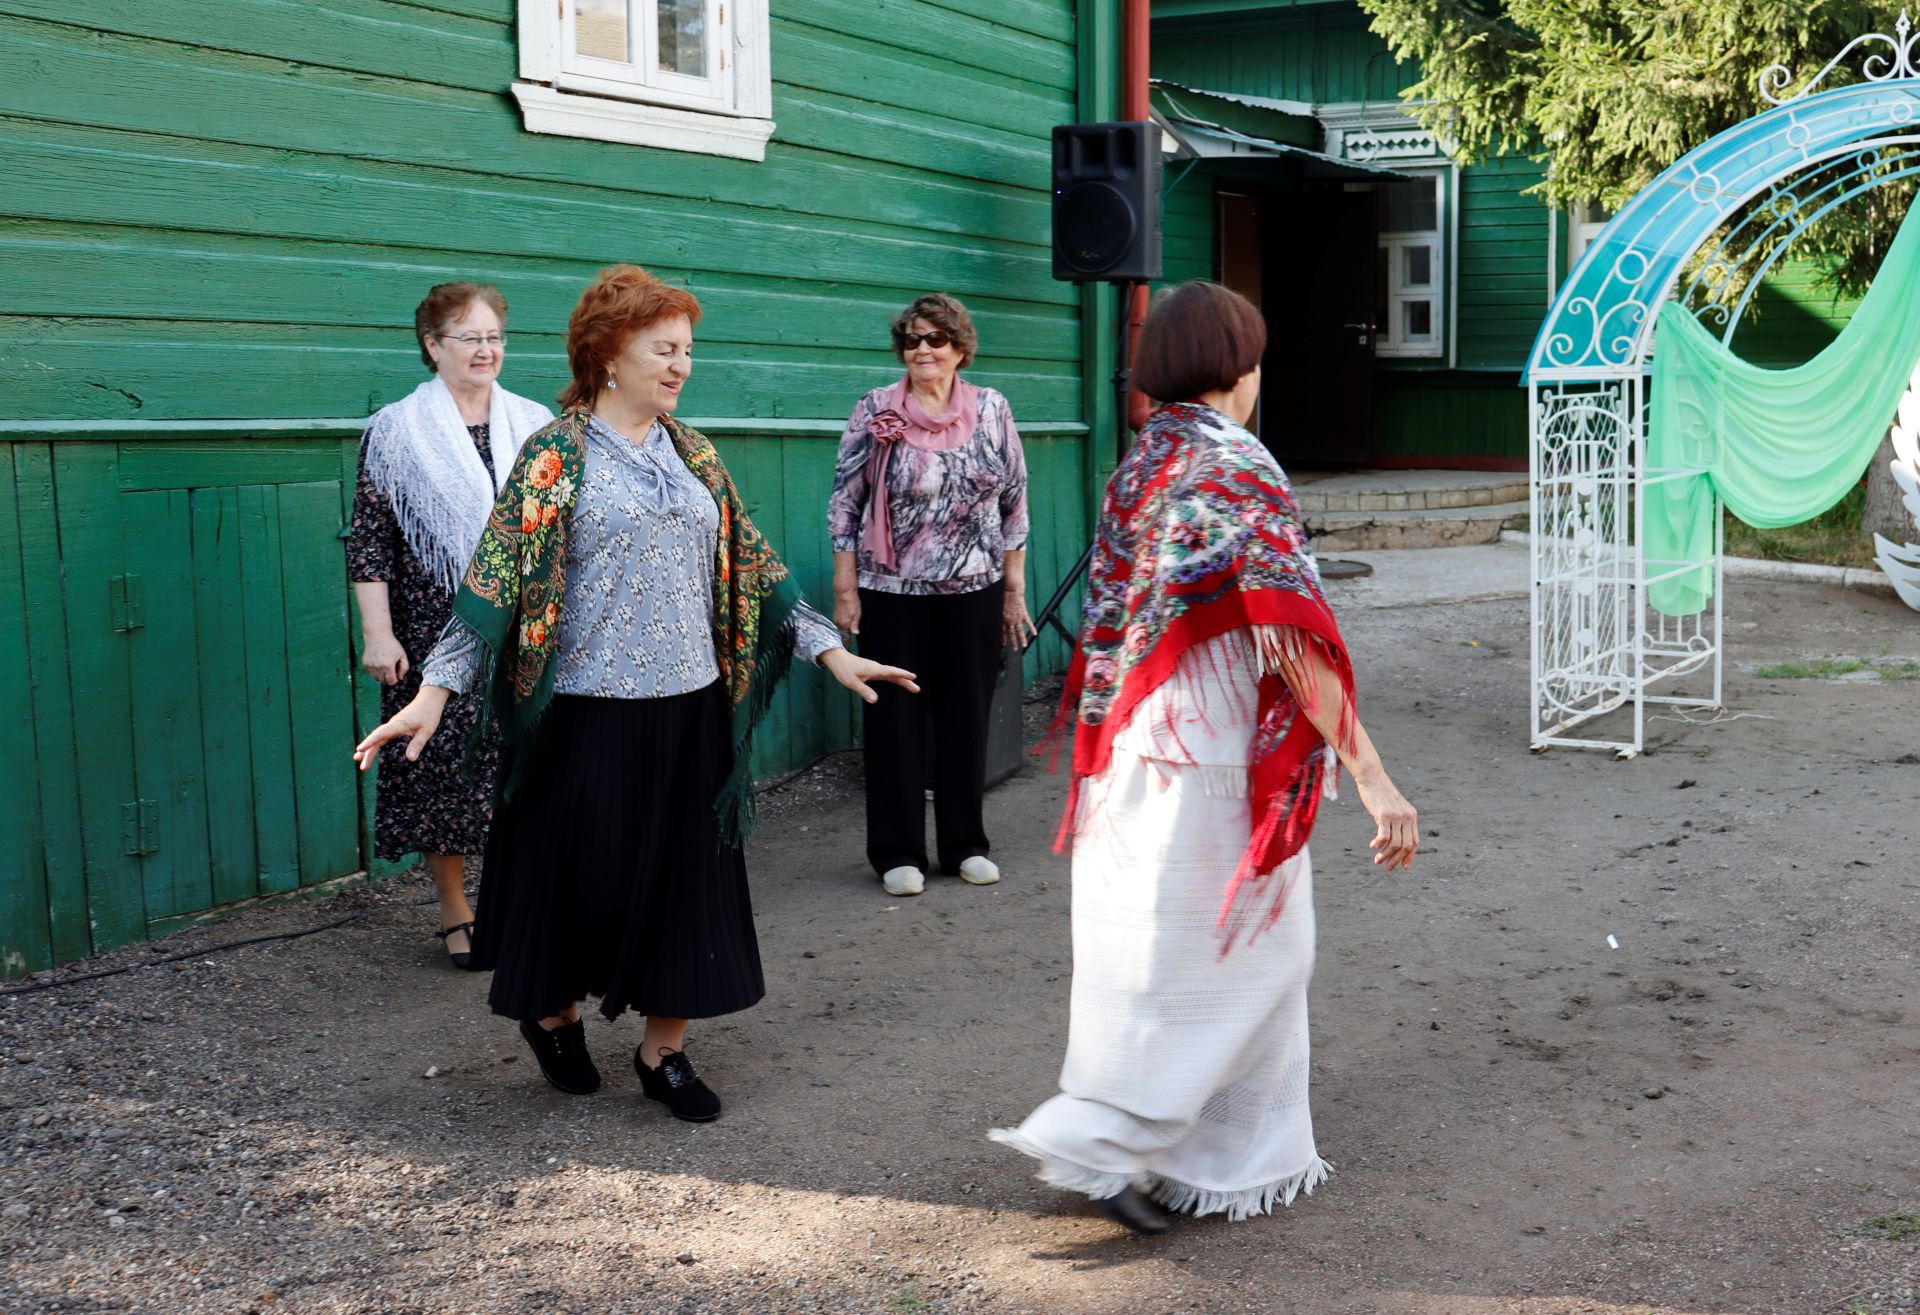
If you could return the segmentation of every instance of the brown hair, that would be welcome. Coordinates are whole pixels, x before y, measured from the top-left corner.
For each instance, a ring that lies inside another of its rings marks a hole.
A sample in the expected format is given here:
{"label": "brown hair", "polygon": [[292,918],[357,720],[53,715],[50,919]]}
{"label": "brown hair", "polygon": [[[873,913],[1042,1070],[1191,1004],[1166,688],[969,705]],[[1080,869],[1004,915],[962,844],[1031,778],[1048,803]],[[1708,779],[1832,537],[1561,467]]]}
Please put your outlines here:
{"label": "brown hair", "polygon": [[558,397],[561,410],[590,406],[609,378],[609,367],[638,333],[662,319],[684,314],[692,324],[698,322],[702,313],[697,299],[688,290],[668,284],[636,265],[620,264],[605,268],[584,291],[569,320],[566,348],[573,379]]}
{"label": "brown hair", "polygon": [[457,318],[474,302],[483,302],[495,311],[504,328],[508,313],[507,302],[496,286],[490,283],[455,281],[434,285],[416,308],[414,317],[416,333],[422,359],[430,373],[436,370],[435,364],[426,344],[427,337],[438,335],[442,328]]}
{"label": "brown hair", "polygon": [[1217,283],[1195,280],[1164,291],[1155,299],[1142,330],[1133,367],[1133,384],[1145,395],[1163,404],[1191,400],[1207,392],[1229,390],[1260,363],[1268,337],[1261,312],[1243,296]]}
{"label": "brown hair", "polygon": [[907,349],[905,339],[913,321],[918,318],[947,333],[961,354],[960,366],[965,367],[973,361],[978,347],[978,337],[969,313],[963,304],[953,297],[940,293],[931,293],[919,297],[895,318],[891,326],[893,348],[897,356],[903,356]]}

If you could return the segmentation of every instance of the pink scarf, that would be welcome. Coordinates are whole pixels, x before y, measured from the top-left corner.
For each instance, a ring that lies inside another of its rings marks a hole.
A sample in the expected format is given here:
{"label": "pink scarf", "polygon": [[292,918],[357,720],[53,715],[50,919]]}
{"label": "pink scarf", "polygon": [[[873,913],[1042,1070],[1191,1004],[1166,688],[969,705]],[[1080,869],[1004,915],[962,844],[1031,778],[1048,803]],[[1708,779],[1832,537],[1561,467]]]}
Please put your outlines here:
{"label": "pink scarf", "polygon": [[938,418],[930,417],[912,393],[909,375],[888,391],[881,400],[882,404],[869,423],[869,433],[874,442],[869,464],[869,490],[868,517],[861,543],[877,565],[893,573],[898,568],[888,503],[888,474],[891,453],[897,441],[904,438],[911,446],[930,451],[949,451],[964,445],[974,434],[979,412],[979,389],[956,375],[947,411]]}

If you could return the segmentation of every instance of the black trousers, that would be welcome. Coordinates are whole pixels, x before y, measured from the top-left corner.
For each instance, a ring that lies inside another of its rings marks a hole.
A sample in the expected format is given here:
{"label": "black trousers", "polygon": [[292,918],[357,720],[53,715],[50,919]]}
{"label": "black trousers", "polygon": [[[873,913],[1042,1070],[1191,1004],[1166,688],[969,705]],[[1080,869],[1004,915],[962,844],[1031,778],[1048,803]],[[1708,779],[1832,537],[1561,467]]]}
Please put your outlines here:
{"label": "black trousers", "polygon": [[908,596],[861,589],[859,650],[863,657],[916,672],[922,692],[918,696],[891,685],[877,685],[878,702],[864,706],[864,763],[867,809],[867,855],[878,874],[903,865],[928,870],[923,792],[930,777],[935,793],[936,852],[941,867],[952,873],[966,858],[989,853],[983,814],[988,718],[1002,650],[1003,583],[997,582],[987,588],[960,595]]}

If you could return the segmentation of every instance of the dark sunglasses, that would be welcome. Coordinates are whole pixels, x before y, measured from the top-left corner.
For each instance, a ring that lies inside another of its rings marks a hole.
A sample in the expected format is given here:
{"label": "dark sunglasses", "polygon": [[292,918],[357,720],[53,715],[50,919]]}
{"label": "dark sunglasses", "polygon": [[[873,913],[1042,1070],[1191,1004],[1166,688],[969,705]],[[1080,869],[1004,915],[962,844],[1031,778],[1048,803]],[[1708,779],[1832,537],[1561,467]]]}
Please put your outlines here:
{"label": "dark sunglasses", "polygon": [[906,333],[901,334],[902,350],[909,350],[919,346],[922,342],[935,349],[944,347],[952,343],[952,337],[944,331],[936,330],[922,334]]}

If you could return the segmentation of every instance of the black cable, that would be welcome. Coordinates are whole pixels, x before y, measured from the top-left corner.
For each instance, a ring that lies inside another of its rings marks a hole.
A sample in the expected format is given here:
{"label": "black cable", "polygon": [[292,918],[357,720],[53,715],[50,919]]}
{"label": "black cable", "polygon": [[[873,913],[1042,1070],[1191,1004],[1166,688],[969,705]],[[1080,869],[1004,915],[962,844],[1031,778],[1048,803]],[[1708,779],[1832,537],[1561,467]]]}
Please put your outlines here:
{"label": "black cable", "polygon": [[[260,943],[296,939],[341,926],[396,906],[376,905],[319,925],[287,932],[268,934],[227,942],[167,956],[47,981],[0,989],[0,997],[19,995],[118,975],[139,968],[169,964]],[[412,908],[437,903],[437,896],[413,903]]]}

